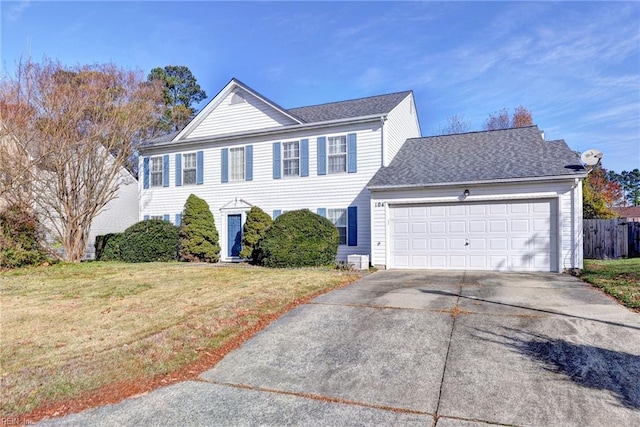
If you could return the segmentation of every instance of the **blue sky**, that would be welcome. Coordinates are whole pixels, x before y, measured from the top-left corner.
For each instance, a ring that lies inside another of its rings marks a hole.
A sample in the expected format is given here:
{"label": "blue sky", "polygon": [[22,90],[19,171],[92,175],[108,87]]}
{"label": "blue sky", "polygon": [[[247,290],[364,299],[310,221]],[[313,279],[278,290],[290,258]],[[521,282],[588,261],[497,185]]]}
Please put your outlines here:
{"label": "blue sky", "polygon": [[603,165],[618,172],[640,167],[640,2],[177,2],[12,2],[1,1],[1,58],[3,70],[11,72],[20,56],[40,60],[45,55],[70,65],[109,62],[148,73],[154,66],[187,65],[211,99],[233,76],[286,108],[413,89],[423,135],[432,135],[453,113],[467,117],[476,131],[491,112],[523,105],[533,112],[534,122],[546,133],[547,139],[565,139],[574,150],[597,148],[605,153]]}

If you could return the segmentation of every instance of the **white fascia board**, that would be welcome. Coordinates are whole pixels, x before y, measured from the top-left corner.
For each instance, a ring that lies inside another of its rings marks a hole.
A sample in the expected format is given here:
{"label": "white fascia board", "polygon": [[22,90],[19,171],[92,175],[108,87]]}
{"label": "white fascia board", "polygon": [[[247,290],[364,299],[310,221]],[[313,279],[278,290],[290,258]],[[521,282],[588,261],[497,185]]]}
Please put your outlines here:
{"label": "white fascia board", "polygon": [[582,174],[535,177],[516,178],[504,179],[469,181],[437,183],[433,183],[418,185],[406,185],[384,186],[366,186],[371,191],[379,191],[421,189],[425,189],[437,187],[462,186],[474,186],[490,184],[533,182],[547,181],[568,180],[581,179],[587,177],[586,173],[580,173]]}
{"label": "white fascia board", "polygon": [[225,134],[213,137],[201,137],[179,141],[174,138],[174,140],[155,144],[152,146],[143,147],[139,148],[140,153],[153,151],[155,149],[170,147],[176,145],[183,147],[188,147],[204,143],[211,143],[231,141],[253,137],[257,137],[280,134],[286,134],[300,131],[301,130],[314,130],[346,124],[358,124],[379,121],[381,117],[387,116],[378,114],[363,117],[342,119],[283,127],[278,127],[256,131]]}

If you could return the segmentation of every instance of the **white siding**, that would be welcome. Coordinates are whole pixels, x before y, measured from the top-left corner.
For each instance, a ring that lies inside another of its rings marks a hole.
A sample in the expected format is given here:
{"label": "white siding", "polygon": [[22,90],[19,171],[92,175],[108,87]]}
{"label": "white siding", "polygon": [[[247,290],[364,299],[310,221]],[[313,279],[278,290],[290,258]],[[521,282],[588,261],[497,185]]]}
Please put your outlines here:
{"label": "white siding", "polygon": [[288,125],[297,124],[292,119],[276,110],[250,93],[243,91],[246,102],[233,104],[230,101],[234,93],[229,93],[187,136],[187,138],[195,138],[262,129]]}
{"label": "white siding", "polygon": [[387,166],[393,159],[401,147],[408,138],[420,137],[421,133],[414,103],[413,95],[411,93],[391,111],[387,117],[385,136],[385,145],[386,153],[382,154],[384,156],[382,165]]}
{"label": "white siding", "polygon": [[[358,246],[339,246],[338,260],[346,260],[347,255],[353,254],[370,255],[370,197],[366,185],[380,166],[380,125],[376,122],[355,127],[342,126],[326,129],[289,134],[286,138],[270,136],[249,138],[240,142],[200,144],[196,150],[204,150],[204,184],[175,187],[175,152],[167,148],[152,155],[170,154],[170,187],[154,187],[146,190],[142,189],[144,178],[140,179],[141,192],[140,209],[140,220],[146,215],[159,215],[170,214],[171,220],[175,221],[175,214],[181,212],[187,197],[192,193],[206,200],[210,206],[219,232],[223,256],[227,253],[226,228],[224,221],[227,211],[221,211],[222,207],[238,199],[259,207],[272,216],[274,210],[286,211],[307,208],[315,212],[320,208],[346,208],[350,206],[358,206]],[[357,133],[357,173],[348,173],[317,176],[317,136],[343,135]],[[299,140],[303,138],[309,139],[309,177],[273,179],[273,143]],[[253,181],[221,183],[221,149],[249,145],[253,145]]]}
{"label": "white siding", "polygon": [[[558,263],[561,269],[582,268],[582,218],[580,185],[571,180],[510,184],[499,184],[480,186],[452,187],[443,187],[428,189],[402,190],[392,191],[374,191],[371,196],[372,220],[374,227],[372,231],[372,244],[374,249],[372,255],[372,264],[382,267],[388,266],[389,246],[387,242],[389,235],[389,225],[388,212],[389,206],[411,203],[446,203],[503,200],[545,199],[556,198],[558,209],[559,246],[560,252]],[[472,193],[465,200],[462,194],[466,187]]]}
{"label": "white siding", "polygon": [[124,230],[138,221],[138,193],[138,183],[126,170],[120,173],[121,184],[116,197],[107,204],[94,219],[92,223],[85,256],[87,258],[93,259],[95,255],[95,240],[96,236],[111,233],[123,232]]}

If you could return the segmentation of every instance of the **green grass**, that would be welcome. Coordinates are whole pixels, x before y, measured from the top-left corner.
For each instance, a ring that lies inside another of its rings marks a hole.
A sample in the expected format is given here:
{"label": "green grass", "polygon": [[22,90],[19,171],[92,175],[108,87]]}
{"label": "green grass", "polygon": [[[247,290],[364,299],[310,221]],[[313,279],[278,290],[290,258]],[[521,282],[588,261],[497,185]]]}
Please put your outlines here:
{"label": "green grass", "polygon": [[630,259],[608,260],[585,260],[585,269],[579,278],[602,289],[608,294],[615,298],[627,307],[638,310],[640,309],[640,258],[634,258]]}
{"label": "green grass", "polygon": [[212,267],[181,263],[128,264],[111,262],[94,262],[12,270],[0,273],[0,364],[1,368],[0,417],[24,414],[44,404],[75,397],[117,382],[148,378],[173,372],[197,360],[202,352],[219,348],[250,330],[265,316],[279,313],[296,300],[355,280],[358,276],[353,273],[328,269],[300,269],[294,270],[251,268]]}

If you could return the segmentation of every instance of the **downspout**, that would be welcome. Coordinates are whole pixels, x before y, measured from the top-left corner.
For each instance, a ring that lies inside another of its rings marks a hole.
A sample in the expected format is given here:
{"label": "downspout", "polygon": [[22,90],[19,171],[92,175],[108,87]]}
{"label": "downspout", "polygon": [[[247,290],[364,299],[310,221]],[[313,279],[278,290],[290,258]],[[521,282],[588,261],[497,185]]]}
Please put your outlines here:
{"label": "downspout", "polygon": [[385,136],[386,128],[384,125],[387,119],[385,116],[381,116],[380,118],[380,122],[381,128],[380,126],[381,138],[381,164],[382,168],[387,166],[386,156],[387,158],[387,153],[386,140]]}

